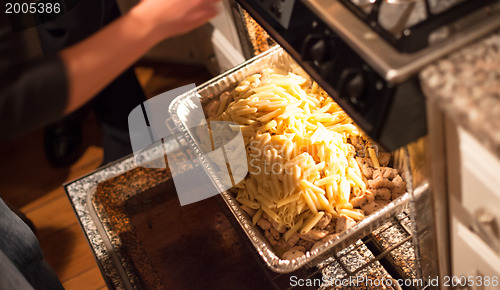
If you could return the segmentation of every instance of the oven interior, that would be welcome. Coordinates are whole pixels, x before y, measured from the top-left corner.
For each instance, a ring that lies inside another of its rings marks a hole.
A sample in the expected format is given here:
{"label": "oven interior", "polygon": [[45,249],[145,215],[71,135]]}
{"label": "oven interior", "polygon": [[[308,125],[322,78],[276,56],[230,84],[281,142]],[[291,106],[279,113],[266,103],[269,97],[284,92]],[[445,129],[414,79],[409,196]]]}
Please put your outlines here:
{"label": "oven interior", "polygon": [[[308,279],[326,282],[321,285],[348,290],[348,279],[364,281],[351,289],[433,289],[438,287],[437,279],[449,265],[437,249],[437,242],[432,193],[429,183],[429,142],[426,130],[425,102],[415,74],[402,81],[390,82],[346,41],[335,42],[342,37],[333,33],[325,36],[324,31],[331,28],[313,13],[309,14],[303,1],[293,1],[285,0],[273,6],[274,1],[261,1],[259,5],[249,1],[232,2],[232,11],[241,42],[247,57],[256,55],[276,43],[283,47],[348,113],[373,138],[390,151],[403,151],[407,156],[410,164],[411,176],[410,185],[411,197],[400,213],[392,215],[387,222],[372,232],[343,249],[338,250],[322,262],[301,269],[291,274],[273,274],[273,282],[278,289],[289,289]],[[434,1],[401,1],[412,7],[399,5],[400,12],[424,5],[429,17],[419,23],[415,20],[403,27],[423,26],[436,27],[432,19],[444,14],[455,16],[466,7],[458,5],[461,1],[445,4]],[[361,21],[366,21],[376,13],[388,13],[392,11],[381,9],[387,4],[383,1],[347,1],[346,7],[354,14],[365,11]],[[400,123],[402,115],[388,117],[393,109],[399,110],[397,102],[410,106],[417,113],[404,115],[412,121]],[[401,52],[406,54],[404,46],[398,48],[396,42],[384,39],[388,36],[380,36]],[[383,120],[370,114],[370,110],[384,113]],[[384,95],[391,96],[376,104],[370,102]],[[296,18],[291,15],[301,8],[307,11]],[[406,51],[426,50],[420,44]],[[307,29],[311,32],[299,40],[301,32]],[[392,36],[402,43],[403,34]],[[341,52],[346,56],[343,61],[336,56]],[[385,286],[370,284],[386,281]],[[297,283],[291,283],[291,276],[295,276]],[[346,98],[341,94],[356,95]],[[358,78],[359,67],[363,77]],[[346,285],[333,285],[344,281]],[[362,114],[362,121],[355,118]],[[360,102],[364,97],[370,101]],[[357,87],[362,83],[361,92]],[[381,28],[372,26],[375,31]],[[411,35],[416,38],[425,36]],[[425,46],[432,45],[426,42]],[[410,19],[416,19],[406,15]]]}

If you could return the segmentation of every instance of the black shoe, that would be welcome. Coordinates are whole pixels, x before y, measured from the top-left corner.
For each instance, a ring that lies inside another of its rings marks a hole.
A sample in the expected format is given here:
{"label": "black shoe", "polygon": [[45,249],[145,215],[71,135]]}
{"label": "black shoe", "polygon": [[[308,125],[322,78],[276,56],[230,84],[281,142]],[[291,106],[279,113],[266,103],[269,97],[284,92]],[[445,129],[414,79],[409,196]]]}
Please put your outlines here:
{"label": "black shoe", "polygon": [[46,156],[51,165],[56,168],[68,167],[76,162],[83,154],[82,142],[83,138],[82,126],[80,121],[72,120],[64,120],[60,122],[46,127],[44,133],[44,145]]}

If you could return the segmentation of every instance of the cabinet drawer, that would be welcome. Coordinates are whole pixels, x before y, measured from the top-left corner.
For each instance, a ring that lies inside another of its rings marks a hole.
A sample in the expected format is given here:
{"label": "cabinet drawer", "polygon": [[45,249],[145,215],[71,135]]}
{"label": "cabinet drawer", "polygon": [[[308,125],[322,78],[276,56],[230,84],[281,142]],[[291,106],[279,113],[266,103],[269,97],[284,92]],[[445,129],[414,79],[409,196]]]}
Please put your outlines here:
{"label": "cabinet drawer", "polygon": [[[461,178],[461,195],[462,205],[472,213],[480,207],[485,207],[498,216],[496,220],[500,220],[500,190],[500,163],[499,159],[482,146],[478,141],[462,128],[458,127],[458,133],[459,155],[461,167],[460,174]],[[458,180],[451,180],[448,182],[454,182]]]}
{"label": "cabinet drawer", "polygon": [[[472,289],[476,290],[489,289],[500,289],[500,257],[477,235],[456,219],[453,219],[452,222],[454,230],[452,234],[453,245],[452,254],[454,258],[452,276],[459,277],[465,277],[472,278],[471,286],[462,288],[463,289]],[[462,278],[464,282],[466,278]]]}

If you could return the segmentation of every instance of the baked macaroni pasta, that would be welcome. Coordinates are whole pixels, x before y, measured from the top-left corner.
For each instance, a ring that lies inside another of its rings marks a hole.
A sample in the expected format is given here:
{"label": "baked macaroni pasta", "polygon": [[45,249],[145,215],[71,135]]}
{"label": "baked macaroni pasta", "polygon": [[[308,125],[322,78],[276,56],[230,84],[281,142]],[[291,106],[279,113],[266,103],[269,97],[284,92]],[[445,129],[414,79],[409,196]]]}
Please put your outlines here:
{"label": "baked macaroni pasta", "polygon": [[207,109],[210,120],[230,121],[238,124],[245,142],[249,173],[246,178],[235,187],[237,200],[251,217],[254,223],[264,230],[265,236],[286,260],[302,255],[316,244],[330,239],[405,192],[406,186],[396,170],[388,167],[390,154],[377,152],[376,147],[367,142],[348,115],[314,82],[303,76],[270,68],[248,77],[233,90],[222,94],[219,100],[211,103]]}

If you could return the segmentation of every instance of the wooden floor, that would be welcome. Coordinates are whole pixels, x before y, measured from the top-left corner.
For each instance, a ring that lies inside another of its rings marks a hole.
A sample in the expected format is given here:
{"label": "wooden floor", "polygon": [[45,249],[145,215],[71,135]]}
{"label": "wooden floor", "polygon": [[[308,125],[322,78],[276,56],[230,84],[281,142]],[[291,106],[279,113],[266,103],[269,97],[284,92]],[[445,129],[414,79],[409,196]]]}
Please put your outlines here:
{"label": "wooden floor", "polygon": [[[100,140],[100,133],[92,114],[84,123],[84,143],[87,148],[80,160],[70,167],[62,169],[55,169],[51,167],[45,157],[43,149],[43,140],[42,129],[7,144],[0,144],[0,196],[8,203],[18,208],[28,216],[34,223],[37,229],[37,235],[48,263],[53,268],[66,289],[101,289],[106,287],[96,262],[70,203],[61,185],[66,182],[86,174],[96,169],[101,164],[103,156],[102,150],[99,146]],[[209,79],[208,73],[203,68],[174,65],[143,64],[135,70],[147,96],[151,97],[171,89],[194,82],[198,85]]]}

